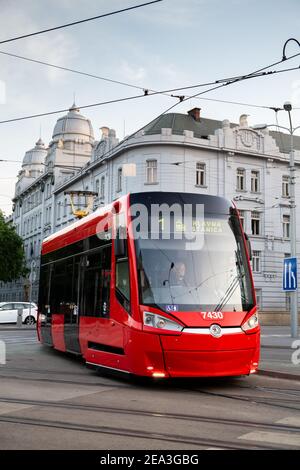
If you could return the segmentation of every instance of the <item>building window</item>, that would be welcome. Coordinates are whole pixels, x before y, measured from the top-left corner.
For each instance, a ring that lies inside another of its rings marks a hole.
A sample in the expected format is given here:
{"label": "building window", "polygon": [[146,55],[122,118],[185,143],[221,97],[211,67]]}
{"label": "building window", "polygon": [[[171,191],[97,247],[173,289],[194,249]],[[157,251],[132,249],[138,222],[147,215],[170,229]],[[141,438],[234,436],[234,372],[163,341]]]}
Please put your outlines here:
{"label": "building window", "polygon": [[122,190],[122,168],[118,168],[117,179],[117,192],[123,191]]}
{"label": "building window", "polygon": [[97,194],[97,198],[99,195],[99,179],[97,179],[95,183],[95,191]]}
{"label": "building window", "polygon": [[258,273],[261,272],[261,252],[259,251],[255,251],[254,249],[252,256],[252,269],[254,273]]}
{"label": "building window", "polygon": [[206,178],[205,177],[206,169],[206,165],[202,163],[198,162],[196,164],[196,186],[205,186],[205,182]]}
{"label": "building window", "polygon": [[251,225],[252,235],[260,235],[260,213],[256,211],[252,211],[251,214]]}
{"label": "building window", "polygon": [[246,189],[245,180],[245,170],[243,169],[237,169],[237,191],[244,191]]}
{"label": "building window", "polygon": [[289,238],[290,236],[290,216],[288,215],[283,215],[283,237],[285,238]]}
{"label": "building window", "polygon": [[66,217],[67,215],[67,198],[65,198],[64,201],[64,209],[63,216]]}
{"label": "building window", "polygon": [[58,202],[57,209],[57,219],[60,219],[61,217],[61,202]]}
{"label": "building window", "polygon": [[239,215],[241,223],[243,230],[245,230],[245,211],[243,210],[239,210]]}
{"label": "building window", "polygon": [[282,196],[285,197],[289,197],[290,193],[289,192],[289,176],[285,175],[283,175],[282,178]]}
{"label": "building window", "polygon": [[153,184],[157,183],[157,160],[148,160],[146,169],[147,167],[146,173],[147,183],[149,184]]}
{"label": "building window", "polygon": [[103,175],[101,178],[100,193],[100,198],[103,199],[104,199],[105,195],[105,178]]}
{"label": "building window", "polygon": [[258,193],[260,190],[259,171],[253,170],[252,170],[251,173],[251,192]]}

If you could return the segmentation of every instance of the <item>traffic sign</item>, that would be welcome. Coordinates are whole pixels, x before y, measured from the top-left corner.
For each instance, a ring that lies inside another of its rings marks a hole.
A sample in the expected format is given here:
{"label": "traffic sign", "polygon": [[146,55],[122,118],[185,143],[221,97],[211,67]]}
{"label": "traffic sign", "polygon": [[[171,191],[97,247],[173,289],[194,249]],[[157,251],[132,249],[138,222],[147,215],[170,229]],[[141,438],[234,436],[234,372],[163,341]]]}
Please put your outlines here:
{"label": "traffic sign", "polygon": [[286,291],[295,291],[297,288],[297,258],[295,257],[291,257],[289,258],[284,258],[283,271],[283,290]]}

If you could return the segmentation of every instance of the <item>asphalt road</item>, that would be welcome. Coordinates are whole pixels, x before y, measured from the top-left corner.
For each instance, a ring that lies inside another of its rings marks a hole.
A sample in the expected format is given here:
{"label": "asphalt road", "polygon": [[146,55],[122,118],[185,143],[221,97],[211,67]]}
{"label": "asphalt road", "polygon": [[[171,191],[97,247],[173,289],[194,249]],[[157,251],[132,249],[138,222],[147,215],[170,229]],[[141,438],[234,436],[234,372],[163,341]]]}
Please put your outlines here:
{"label": "asphalt road", "polygon": [[56,352],[37,343],[35,332],[31,330],[13,331],[0,331],[0,339],[7,343],[7,364],[0,366],[0,449],[127,449],[161,450],[242,449],[300,449],[300,391],[299,382],[255,375],[235,379],[183,380],[137,383],[98,374],[84,365],[81,360]]}

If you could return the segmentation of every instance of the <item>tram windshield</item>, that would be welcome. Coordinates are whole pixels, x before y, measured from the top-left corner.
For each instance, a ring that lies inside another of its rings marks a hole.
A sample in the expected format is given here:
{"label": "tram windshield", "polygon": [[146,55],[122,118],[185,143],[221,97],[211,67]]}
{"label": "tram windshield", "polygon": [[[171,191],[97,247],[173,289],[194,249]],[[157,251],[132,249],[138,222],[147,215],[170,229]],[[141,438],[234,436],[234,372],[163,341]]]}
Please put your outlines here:
{"label": "tram windshield", "polygon": [[178,225],[175,220],[167,239],[161,234],[143,234],[135,237],[135,243],[139,284],[140,304],[154,306],[164,311],[174,312],[179,311],[248,311],[253,305],[252,286],[248,263],[239,221],[236,215],[214,214],[206,214],[194,239],[184,236],[178,239]]}

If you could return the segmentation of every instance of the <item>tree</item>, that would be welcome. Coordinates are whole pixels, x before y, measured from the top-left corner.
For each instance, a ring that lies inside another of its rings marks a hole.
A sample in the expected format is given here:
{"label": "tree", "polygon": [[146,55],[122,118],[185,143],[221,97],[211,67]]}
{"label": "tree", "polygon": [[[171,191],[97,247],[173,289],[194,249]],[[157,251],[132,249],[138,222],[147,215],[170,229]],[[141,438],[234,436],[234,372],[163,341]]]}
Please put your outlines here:
{"label": "tree", "polygon": [[6,222],[3,214],[0,210],[0,281],[5,282],[10,282],[28,274],[28,269],[26,268],[24,248],[22,238],[17,234],[15,229],[11,222]]}

